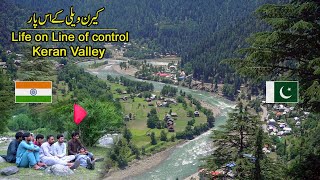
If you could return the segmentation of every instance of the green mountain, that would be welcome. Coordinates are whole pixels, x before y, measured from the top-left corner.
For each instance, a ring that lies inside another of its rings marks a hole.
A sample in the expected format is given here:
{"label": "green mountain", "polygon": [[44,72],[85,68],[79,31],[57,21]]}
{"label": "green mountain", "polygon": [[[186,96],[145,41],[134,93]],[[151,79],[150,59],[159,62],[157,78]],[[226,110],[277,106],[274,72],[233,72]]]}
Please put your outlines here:
{"label": "green mountain", "polygon": [[194,70],[194,77],[208,81],[210,77],[216,77],[216,80],[224,81],[230,83],[231,80],[225,79],[232,71],[225,65],[218,64],[222,59],[236,56],[234,52],[237,48],[245,46],[245,39],[251,33],[267,28],[256,20],[253,15],[254,10],[262,4],[287,2],[289,0],[240,0],[236,1],[228,0],[177,0],[173,1],[169,0],[119,0],[99,1],[95,0],[91,1],[85,0],[71,1],[63,0],[59,1],[29,0],[23,1],[19,0],[15,0],[16,4],[23,8],[44,14],[49,12],[53,13],[61,9],[68,13],[72,4],[77,15],[83,15],[92,14],[103,6],[107,9],[99,15],[99,27],[104,28],[117,28],[119,32],[129,31],[131,40],[137,41],[155,52],[162,53],[179,54],[182,58],[182,65],[190,62]]}
{"label": "green mountain", "polygon": [[18,43],[12,43],[10,37],[11,39],[11,31],[15,31],[20,29],[21,28],[23,23],[23,19],[28,16],[27,12],[24,10],[18,7],[17,6],[14,2],[4,0],[0,0],[1,7],[0,14],[0,25],[1,23],[0,30],[0,53],[4,53],[4,51],[9,50],[17,50],[19,46]]}

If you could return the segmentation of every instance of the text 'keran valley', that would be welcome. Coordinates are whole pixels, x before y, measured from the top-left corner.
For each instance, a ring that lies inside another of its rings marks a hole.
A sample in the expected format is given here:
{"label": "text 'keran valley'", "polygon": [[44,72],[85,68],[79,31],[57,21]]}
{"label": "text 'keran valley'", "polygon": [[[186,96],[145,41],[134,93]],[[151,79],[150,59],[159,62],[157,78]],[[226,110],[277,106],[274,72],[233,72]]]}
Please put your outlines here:
{"label": "text 'keran valley'", "polygon": [[[105,48],[94,48],[91,46],[80,47],[78,46],[70,46],[69,48],[72,55],[72,56],[77,57],[96,57],[100,59],[101,59],[104,57],[106,50]],[[67,57],[68,53],[68,52],[67,48],[44,48],[40,46],[33,46],[32,49],[32,56],[35,57]]]}

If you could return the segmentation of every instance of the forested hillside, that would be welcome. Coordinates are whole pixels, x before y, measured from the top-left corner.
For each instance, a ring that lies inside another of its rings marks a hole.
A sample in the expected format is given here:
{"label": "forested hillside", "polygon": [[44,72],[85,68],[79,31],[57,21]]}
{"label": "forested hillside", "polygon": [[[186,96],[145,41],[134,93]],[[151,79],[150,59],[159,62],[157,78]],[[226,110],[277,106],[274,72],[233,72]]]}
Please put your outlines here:
{"label": "forested hillside", "polygon": [[15,2],[22,7],[30,9],[36,12],[40,12],[44,13],[57,11],[63,8],[67,14],[71,5],[73,5],[77,15],[83,15],[92,14],[101,7],[107,8],[99,17],[99,27],[104,28],[118,28],[119,32],[130,31],[130,39],[150,49],[154,52],[161,53],[177,54],[182,56],[182,65],[190,62],[194,70],[194,78],[201,79],[207,81],[214,79],[208,77],[215,77],[215,80],[223,81],[227,83],[233,83],[233,81],[225,78],[231,72],[228,67],[219,64],[220,60],[225,58],[234,57],[234,51],[238,48],[245,47],[245,39],[250,33],[260,31],[267,28],[252,16],[255,9],[262,4],[287,2],[289,0],[226,0],[203,0],[189,1],[177,0],[173,1],[167,0],[121,0],[99,1],[90,1],[86,0],[74,1],[40,1],[32,0],[24,1],[16,0]]}
{"label": "forested hillside", "polygon": [[[13,50],[17,50],[18,43],[12,43],[10,39],[10,35],[11,31],[18,30],[21,28],[24,21],[24,18],[28,15],[27,12],[29,12],[17,7],[14,3],[10,1],[0,0],[1,7],[0,16],[0,25],[1,23],[0,30],[0,53],[4,53],[3,49],[6,50],[10,49]],[[5,55],[1,55],[2,59]]]}

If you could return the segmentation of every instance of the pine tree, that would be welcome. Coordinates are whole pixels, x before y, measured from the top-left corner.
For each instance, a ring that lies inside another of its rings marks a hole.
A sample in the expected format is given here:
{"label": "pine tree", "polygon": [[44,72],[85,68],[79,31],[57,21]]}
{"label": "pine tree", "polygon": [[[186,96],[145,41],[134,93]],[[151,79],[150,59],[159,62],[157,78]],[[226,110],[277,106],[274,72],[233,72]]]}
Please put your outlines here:
{"label": "pine tree", "polygon": [[160,136],[160,140],[163,141],[167,141],[167,135],[164,130],[162,130]]}
{"label": "pine tree", "polygon": [[132,138],[132,134],[130,130],[126,127],[125,127],[123,131],[123,137],[127,140],[128,144]]}
{"label": "pine tree", "polygon": [[0,95],[1,93],[0,100],[0,115],[1,113],[0,120],[0,133],[4,133],[2,132],[6,131],[7,125],[7,120],[10,114],[10,112],[14,105],[14,93],[13,95],[14,90],[14,88],[13,90],[14,84],[9,79],[7,75],[1,72],[0,73]]}
{"label": "pine tree", "polygon": [[252,147],[254,143],[255,130],[259,127],[259,122],[257,116],[249,114],[247,108],[243,107],[242,103],[239,103],[235,110],[229,114],[226,125],[221,126],[221,130],[214,130],[213,135],[213,142],[216,148],[212,155],[208,158],[207,163],[209,168],[214,169],[218,168],[222,166],[231,161],[236,161],[239,159],[241,159],[244,153],[252,151]]}
{"label": "pine tree", "polygon": [[150,136],[151,140],[151,145],[156,145],[157,143],[156,136],[155,138],[155,133],[153,132],[152,131]]}
{"label": "pine tree", "polygon": [[320,112],[320,73],[319,69],[320,61],[320,44],[319,46],[320,30],[319,24],[320,18],[320,2],[317,0],[295,0],[288,4],[281,5],[275,4],[266,4],[259,8],[255,13],[273,28],[267,32],[260,32],[255,34],[248,39],[250,47],[239,50],[246,56],[242,59],[237,59],[225,60],[226,64],[231,64],[237,72],[258,81],[265,80],[298,80],[299,83],[301,102],[304,107],[309,108],[315,112]]}
{"label": "pine tree", "polygon": [[258,129],[258,131],[256,136],[256,140],[254,148],[255,148],[255,152],[254,155],[256,159],[255,162],[254,175],[254,179],[257,180],[261,180],[262,178],[261,170],[261,166],[260,164],[263,157],[263,151],[262,153],[263,143],[263,130],[260,126]]}

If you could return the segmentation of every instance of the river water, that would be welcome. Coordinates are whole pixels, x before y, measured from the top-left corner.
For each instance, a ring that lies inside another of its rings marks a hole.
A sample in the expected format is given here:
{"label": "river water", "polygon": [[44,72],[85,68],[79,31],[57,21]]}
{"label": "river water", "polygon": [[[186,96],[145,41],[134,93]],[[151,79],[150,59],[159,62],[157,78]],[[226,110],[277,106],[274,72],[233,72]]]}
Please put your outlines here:
{"label": "river water", "polygon": [[[184,144],[177,147],[168,158],[159,164],[159,165],[152,168],[147,172],[131,178],[135,180],[150,180],[148,179],[163,180],[161,179],[169,180],[182,179],[189,176],[197,171],[199,166],[202,162],[201,159],[209,154],[212,150],[211,140],[210,139],[211,131],[209,131]],[[220,116],[216,117],[215,128],[219,128],[219,126],[225,123],[227,116],[227,112],[231,110],[234,106],[234,103],[217,96],[215,96],[210,93],[204,91],[188,89],[188,88],[176,86],[180,92],[180,89],[191,95],[199,100],[205,101],[207,103],[219,107],[221,110]],[[103,68],[90,73],[97,76],[102,79],[106,79],[107,75],[116,76],[124,76],[128,78],[140,81],[142,81],[133,77],[117,73],[111,68],[111,64]],[[157,82],[150,81],[154,86],[156,91],[160,91],[165,84]],[[90,62],[79,63],[79,66],[86,67]],[[114,61],[111,63],[118,63],[121,61]]]}

